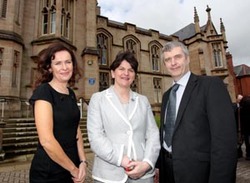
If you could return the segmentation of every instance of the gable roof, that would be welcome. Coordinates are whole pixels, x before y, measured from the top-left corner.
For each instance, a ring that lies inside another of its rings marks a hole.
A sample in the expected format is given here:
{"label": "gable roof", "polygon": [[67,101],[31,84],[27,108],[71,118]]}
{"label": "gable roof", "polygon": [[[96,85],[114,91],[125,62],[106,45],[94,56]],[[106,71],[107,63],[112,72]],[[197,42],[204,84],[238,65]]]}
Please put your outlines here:
{"label": "gable roof", "polygon": [[[195,25],[194,23],[190,23],[190,24],[183,28],[173,34],[175,36],[180,37],[178,38],[182,41],[189,38],[193,37],[196,33],[195,29]],[[204,32],[207,26],[205,25],[204,25],[200,28],[202,33],[203,32]]]}
{"label": "gable roof", "polygon": [[236,77],[250,75],[250,67],[244,64],[239,65],[234,67],[234,72],[236,76]]}
{"label": "gable roof", "polygon": [[183,40],[191,37],[195,35],[196,34],[195,29],[195,25],[194,23],[190,23],[190,24],[183,28],[173,34],[175,36],[179,37],[179,38],[182,42]]}

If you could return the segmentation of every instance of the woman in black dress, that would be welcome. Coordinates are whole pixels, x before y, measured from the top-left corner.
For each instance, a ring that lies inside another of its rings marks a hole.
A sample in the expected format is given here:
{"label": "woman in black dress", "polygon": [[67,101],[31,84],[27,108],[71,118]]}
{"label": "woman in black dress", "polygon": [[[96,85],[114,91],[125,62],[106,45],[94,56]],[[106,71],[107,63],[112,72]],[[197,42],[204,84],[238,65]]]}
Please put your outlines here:
{"label": "woman in black dress", "polygon": [[77,62],[73,52],[61,43],[55,43],[40,52],[38,63],[38,72],[40,75],[36,82],[36,87],[30,101],[34,108],[34,116],[39,139],[38,147],[31,164],[30,173],[30,183],[50,182],[57,183],[84,182],[86,175],[86,168],[87,164],[84,149],[82,136],[79,125],[80,115],[75,94],[69,87],[74,85],[76,78],[79,74],[77,67]]}

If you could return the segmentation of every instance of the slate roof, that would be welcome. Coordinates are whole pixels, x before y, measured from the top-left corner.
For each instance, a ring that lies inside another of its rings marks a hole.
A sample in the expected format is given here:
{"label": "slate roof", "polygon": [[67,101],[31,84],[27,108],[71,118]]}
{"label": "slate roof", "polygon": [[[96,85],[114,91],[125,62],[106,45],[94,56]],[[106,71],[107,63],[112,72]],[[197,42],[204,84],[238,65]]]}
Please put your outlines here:
{"label": "slate roof", "polygon": [[[190,24],[183,28],[173,34],[175,36],[180,37],[178,38],[182,41],[188,38],[190,38],[194,36],[196,34],[195,29],[195,25],[194,23],[190,23]],[[201,32],[203,32],[205,30],[206,26],[207,25],[205,25],[201,27]]]}
{"label": "slate roof", "polygon": [[250,75],[250,67],[244,64],[240,65],[234,67],[234,72],[236,76],[236,77]]}

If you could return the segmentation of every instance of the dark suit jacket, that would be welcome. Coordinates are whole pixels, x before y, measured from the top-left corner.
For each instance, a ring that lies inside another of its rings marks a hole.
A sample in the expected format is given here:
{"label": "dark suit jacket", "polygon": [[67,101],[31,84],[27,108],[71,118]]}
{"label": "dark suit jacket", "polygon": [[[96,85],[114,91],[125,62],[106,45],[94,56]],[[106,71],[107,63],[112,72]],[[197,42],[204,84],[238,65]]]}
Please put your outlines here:
{"label": "dark suit jacket", "polygon": [[232,103],[232,105],[235,117],[236,122],[237,130],[239,129],[239,124],[238,126],[239,120],[239,108],[240,108],[237,103]]}
{"label": "dark suit jacket", "polygon": [[[192,73],[183,94],[176,119],[175,128],[172,140],[172,149],[173,163],[175,182],[178,183],[231,183],[235,182],[237,158],[237,145],[236,124],[231,101],[225,85],[220,78],[205,76],[197,76]],[[164,113],[169,94],[169,89],[163,96],[161,114],[161,127],[160,129],[161,143],[162,145]],[[165,174],[161,173],[165,167],[164,164],[163,153],[161,150],[157,165],[160,169],[160,183],[167,183],[164,178]]]}
{"label": "dark suit jacket", "polygon": [[250,96],[244,96],[241,101],[240,104],[241,108],[240,110],[241,126],[242,124],[241,129],[243,134],[248,136],[250,133],[250,114],[249,116],[250,110]]}

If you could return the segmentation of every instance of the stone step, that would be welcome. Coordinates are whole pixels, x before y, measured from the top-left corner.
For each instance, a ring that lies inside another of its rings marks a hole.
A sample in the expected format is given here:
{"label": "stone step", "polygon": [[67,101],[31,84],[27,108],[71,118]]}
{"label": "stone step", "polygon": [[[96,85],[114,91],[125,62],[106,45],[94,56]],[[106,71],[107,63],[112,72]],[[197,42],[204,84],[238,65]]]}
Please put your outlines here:
{"label": "stone step", "polygon": [[3,145],[5,153],[7,152],[11,152],[16,150],[14,149],[18,149],[20,148],[25,149],[26,147],[26,149],[30,147],[37,147],[38,141],[33,141],[31,142],[19,142],[4,144]]}
{"label": "stone step", "polygon": [[[3,133],[3,137],[6,138],[10,137],[25,136],[37,134],[36,128],[23,128],[21,129],[17,128],[14,128],[10,129],[5,129]],[[83,135],[87,135],[87,129],[81,128],[81,131]]]}
{"label": "stone step", "polygon": [[11,118],[3,120],[7,123],[11,123],[12,121],[12,123],[27,122],[34,122],[34,118]]}
{"label": "stone step", "polygon": [[33,155],[36,151],[36,147],[32,148],[20,149],[16,149],[5,153],[5,159],[3,160],[8,161],[8,159],[10,159],[21,156],[22,155]]}
{"label": "stone step", "polygon": [[[36,141],[32,142],[22,142],[20,143],[4,144],[3,147],[5,155],[5,160],[9,158],[11,158],[22,155],[27,155],[34,154],[36,151],[38,142]],[[90,145],[88,139],[84,139],[84,149],[86,152],[90,151]]]}
{"label": "stone step", "polygon": [[[25,126],[19,125],[18,127],[14,126],[16,127],[11,126],[11,127],[6,126],[8,127],[4,126],[6,127],[3,129],[4,134],[5,133],[17,132],[22,131],[36,131],[36,126]],[[81,127],[82,132],[86,132],[84,131],[88,129],[87,128],[86,124],[80,124],[80,129]]]}
{"label": "stone step", "polygon": [[35,127],[31,126],[33,127],[8,127],[3,129],[3,134],[5,134],[13,132],[23,132],[36,131],[36,127],[34,126]]}
{"label": "stone step", "polygon": [[[4,122],[7,123],[34,123],[35,125],[34,118],[12,118],[10,119],[5,119]],[[86,123],[87,119],[87,117],[84,117],[80,119],[80,123]]]}
{"label": "stone step", "polygon": [[[6,144],[14,142],[27,142],[36,140],[37,142],[38,138],[37,133],[33,133],[32,135],[24,136],[14,136],[4,137],[3,142],[3,144]],[[82,134],[84,140],[87,139],[88,139],[87,136],[87,134],[85,133]]]}
{"label": "stone step", "polygon": [[5,144],[12,143],[17,142],[15,143],[22,142],[27,142],[32,141],[30,142],[37,141],[38,139],[38,138],[37,134],[30,136],[14,137],[7,137],[3,139],[3,145]]}
{"label": "stone step", "polygon": [[[30,147],[37,147],[38,141],[39,140],[34,140],[34,141],[18,142],[15,141],[13,142],[3,144],[3,148],[6,154],[6,152],[10,152],[14,151],[13,152],[17,149],[22,148],[22,149],[26,149]],[[83,138],[84,146],[84,148],[89,148],[90,144],[89,143],[88,138]]]}
{"label": "stone step", "polygon": [[[38,143],[38,141],[35,141],[31,142],[21,142],[15,143],[3,144],[4,151],[9,150],[10,150],[10,151],[20,147],[24,149],[26,147],[30,147],[30,146],[34,147],[32,146],[36,147]],[[84,148],[88,148],[90,145],[88,139],[83,139],[84,143]]]}
{"label": "stone step", "polygon": [[[38,142],[38,137],[34,119],[30,118],[31,119],[9,119],[5,121],[5,126],[3,129],[3,150],[5,154],[5,159],[12,158],[21,155],[26,155],[33,154],[36,150]],[[86,117],[80,120],[80,126],[83,138],[85,151],[87,151],[90,149],[90,145],[88,140],[87,131]]]}
{"label": "stone step", "polygon": [[17,127],[15,128],[22,127],[35,127],[35,123],[29,122],[30,123],[26,122],[28,123],[6,123],[5,128],[14,128]]}
{"label": "stone step", "polygon": [[31,136],[37,135],[37,132],[33,130],[34,131],[22,131],[16,132],[18,131],[10,132],[4,132],[3,134],[3,138],[16,137]]}
{"label": "stone step", "polygon": [[[35,131],[30,131],[24,132],[26,131],[22,131],[20,132],[10,132],[8,133],[4,132],[3,135],[3,141],[6,142],[12,139],[16,140],[28,138],[27,139],[35,140],[31,138],[36,137],[37,137],[37,132]],[[86,138],[88,137],[87,132],[87,130],[85,129],[81,129],[82,135],[85,139]]]}

